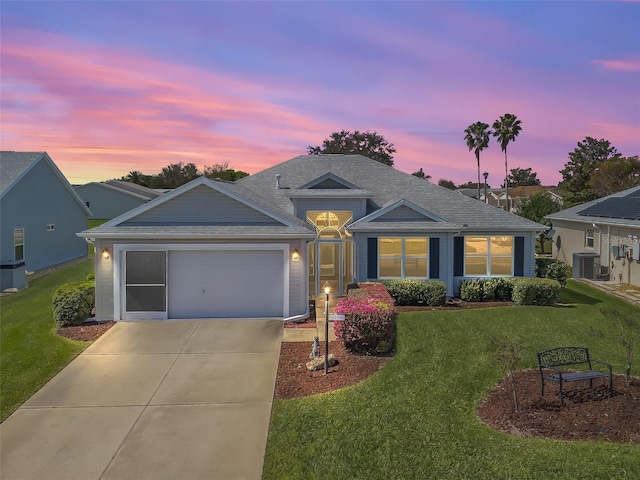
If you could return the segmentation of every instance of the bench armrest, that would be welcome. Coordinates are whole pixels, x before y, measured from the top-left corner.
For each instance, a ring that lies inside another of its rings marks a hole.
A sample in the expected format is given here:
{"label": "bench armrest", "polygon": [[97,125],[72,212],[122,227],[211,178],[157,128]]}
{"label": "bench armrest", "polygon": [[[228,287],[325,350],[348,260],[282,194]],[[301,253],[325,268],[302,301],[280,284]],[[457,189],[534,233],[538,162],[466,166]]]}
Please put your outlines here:
{"label": "bench armrest", "polygon": [[591,360],[592,363],[596,363],[607,366],[608,369],[610,374],[612,373],[612,368],[611,364],[608,363],[603,361],[592,359]]}

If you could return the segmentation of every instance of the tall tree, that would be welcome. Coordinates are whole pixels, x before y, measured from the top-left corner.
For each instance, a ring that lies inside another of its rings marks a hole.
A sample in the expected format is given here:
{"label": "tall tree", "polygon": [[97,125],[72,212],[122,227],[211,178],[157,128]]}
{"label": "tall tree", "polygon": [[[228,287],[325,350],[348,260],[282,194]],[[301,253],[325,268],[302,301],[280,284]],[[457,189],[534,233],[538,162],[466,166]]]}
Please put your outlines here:
{"label": "tall tree", "polygon": [[[560,210],[561,206],[548,192],[542,192],[541,193],[521,200],[518,206],[518,215],[538,223],[551,226],[551,221],[545,218],[547,216]],[[540,252],[544,252],[544,244],[546,233],[542,232],[539,236],[540,246]]]}
{"label": "tall tree", "polygon": [[481,196],[480,189],[480,152],[488,147],[489,141],[489,125],[482,122],[476,122],[468,127],[465,131],[465,138],[469,151],[474,151],[477,162],[477,178],[478,192],[477,197],[479,201]]}
{"label": "tall tree", "polygon": [[122,177],[122,181],[123,180],[140,185],[144,186],[148,186],[147,183],[147,176],[142,173],[142,172],[135,170],[134,171],[130,171],[128,175],[126,177]]}
{"label": "tall tree", "polygon": [[[509,185],[513,187],[520,186],[530,186],[541,185],[540,181],[537,177],[537,173],[532,171],[532,168],[523,169],[518,167],[510,170],[509,178]],[[501,188],[505,188],[505,184],[503,184]]]}
{"label": "tall tree", "polygon": [[569,153],[569,161],[565,164],[565,168],[561,172],[563,179],[559,185],[564,194],[564,203],[566,207],[572,206],[599,198],[590,184],[591,178],[595,170],[603,165],[607,160],[614,159],[619,159],[621,156],[615,147],[611,146],[610,142],[604,139],[596,140],[595,138],[587,136],[583,141],[577,143],[577,146],[574,151]]}
{"label": "tall tree", "polygon": [[595,169],[588,184],[598,198],[622,191],[629,188],[640,186],[640,160],[638,156],[632,157],[617,157],[611,158],[603,162],[600,167]]}
{"label": "tall tree", "polygon": [[159,176],[159,183],[163,183],[163,187],[155,187],[158,188],[176,188],[200,176],[200,174],[196,165],[192,163],[184,164],[183,161],[175,164],[171,164],[163,168]]}
{"label": "tall tree", "polygon": [[419,170],[411,174],[412,175],[424,180],[429,180],[433,177],[430,175],[425,174],[425,173],[421,167]]}
{"label": "tall tree", "polygon": [[389,166],[393,166],[393,155],[396,151],[395,146],[387,141],[384,137],[376,132],[361,132],[357,130],[353,132],[344,130],[332,133],[329,138],[324,140],[322,146],[308,146],[308,154],[312,155],[325,154],[359,154],[367,157]]}
{"label": "tall tree", "polygon": [[505,191],[507,202],[507,210],[510,210],[509,197],[509,183],[508,172],[507,149],[508,144],[513,141],[518,136],[522,129],[520,120],[513,114],[507,113],[493,123],[493,136],[496,137],[505,156]]}
{"label": "tall tree", "polygon": [[202,174],[208,178],[215,179],[219,179],[229,181],[235,181],[245,177],[249,175],[248,173],[241,171],[237,171],[229,167],[227,162],[220,164],[215,164],[211,166],[205,166]]}

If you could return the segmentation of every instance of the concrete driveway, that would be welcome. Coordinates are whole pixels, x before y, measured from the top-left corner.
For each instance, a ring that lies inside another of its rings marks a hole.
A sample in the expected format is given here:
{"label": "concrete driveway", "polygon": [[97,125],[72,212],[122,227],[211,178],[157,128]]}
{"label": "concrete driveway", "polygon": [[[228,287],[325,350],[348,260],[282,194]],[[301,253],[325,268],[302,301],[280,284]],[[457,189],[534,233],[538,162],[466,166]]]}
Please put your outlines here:
{"label": "concrete driveway", "polygon": [[261,475],[282,334],[282,321],[271,319],[214,319],[131,322],[119,322],[33,396],[0,426],[0,478],[7,480],[21,479],[136,480],[259,479]]}

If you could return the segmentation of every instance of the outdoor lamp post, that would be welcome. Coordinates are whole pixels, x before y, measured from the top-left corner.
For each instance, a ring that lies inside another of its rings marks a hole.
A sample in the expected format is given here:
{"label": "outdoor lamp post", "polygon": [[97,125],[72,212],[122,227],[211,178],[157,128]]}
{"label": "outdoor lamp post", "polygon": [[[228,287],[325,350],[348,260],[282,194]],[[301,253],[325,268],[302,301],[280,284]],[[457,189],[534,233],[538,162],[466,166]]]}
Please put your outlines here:
{"label": "outdoor lamp post", "polygon": [[331,289],[329,282],[328,281],[323,285],[323,289],[325,296],[325,345],[324,366],[324,370],[325,376],[328,372],[328,366],[329,344],[329,331],[328,327],[329,317],[329,296]]}
{"label": "outdoor lamp post", "polygon": [[487,178],[489,174],[487,171],[483,172],[484,182],[484,197],[485,203],[488,203],[487,194]]}

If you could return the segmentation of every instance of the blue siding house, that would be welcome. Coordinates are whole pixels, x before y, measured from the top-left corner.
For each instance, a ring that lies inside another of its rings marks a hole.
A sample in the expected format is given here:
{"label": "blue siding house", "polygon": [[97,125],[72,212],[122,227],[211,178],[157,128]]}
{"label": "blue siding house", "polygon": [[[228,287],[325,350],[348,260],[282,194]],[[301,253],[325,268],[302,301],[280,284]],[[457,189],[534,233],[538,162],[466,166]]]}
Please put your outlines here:
{"label": "blue siding house", "polygon": [[113,180],[102,182],[93,182],[83,185],[79,185],[74,188],[76,192],[91,212],[91,219],[112,219],[144,204],[149,201],[154,199],[163,194],[162,193],[146,187],[129,182]]}
{"label": "blue siding house", "polygon": [[24,152],[2,151],[0,155],[0,261],[2,273],[1,290],[12,288],[22,288],[26,286],[25,271],[36,271],[87,255],[87,243],[76,236],[77,232],[86,229],[90,213],[67,180],[46,152]]}

